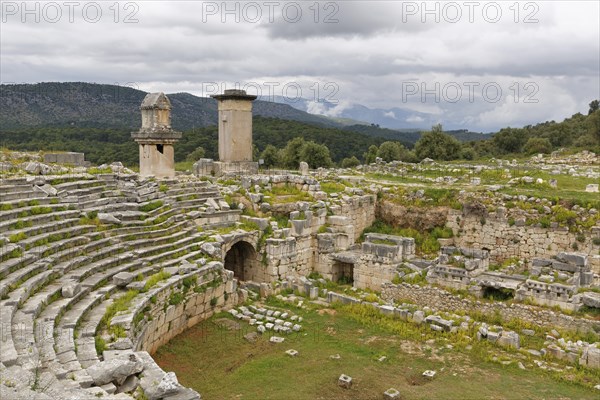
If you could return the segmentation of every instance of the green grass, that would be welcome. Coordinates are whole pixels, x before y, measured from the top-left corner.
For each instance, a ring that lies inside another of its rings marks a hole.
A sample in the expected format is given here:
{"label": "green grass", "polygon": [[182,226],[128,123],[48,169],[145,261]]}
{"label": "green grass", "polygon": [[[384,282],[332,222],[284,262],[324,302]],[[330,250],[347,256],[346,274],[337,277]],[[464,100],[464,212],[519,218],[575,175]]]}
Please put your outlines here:
{"label": "green grass", "polygon": [[325,192],[329,194],[334,193],[343,193],[345,190],[346,186],[340,183],[336,182],[321,182],[320,187],[321,187],[321,191]]}
{"label": "green grass", "polygon": [[540,185],[527,185],[511,188],[502,189],[501,192],[513,195],[519,195],[523,194],[529,196],[558,200],[563,203],[576,204],[582,207],[600,209],[600,200],[597,193],[589,193],[585,191],[587,184],[598,184],[597,180],[589,178],[571,176],[562,174],[560,175],[551,175],[544,172],[535,171],[534,178],[543,178],[546,183],[551,179],[557,179],[557,188],[553,188],[548,185],[538,186]]}
{"label": "green grass", "polygon": [[163,206],[163,202],[159,200],[151,202],[139,207],[139,211],[145,212],[149,212],[159,208]]}
{"label": "green grass", "polygon": [[97,354],[99,354],[101,355],[106,349],[107,348],[105,340],[100,336],[96,336],[95,339],[95,346]]}
{"label": "green grass", "polygon": [[118,298],[107,308],[103,317],[100,322],[101,327],[108,327],[113,317],[119,312],[128,310],[132,300],[140,293],[136,290],[130,290]]}
{"label": "green grass", "polygon": [[279,204],[295,202],[300,201],[312,201],[312,196],[306,192],[299,189],[294,185],[290,184],[286,184],[282,186],[273,186],[270,191],[265,191],[264,196],[270,196],[269,203],[274,204]]}
{"label": "green grass", "polygon": [[370,173],[365,175],[369,179],[377,181],[384,181],[396,183],[424,183],[425,181],[421,179],[418,179],[407,176],[395,176],[387,174],[377,173]]}
{"label": "green grass", "polygon": [[[393,387],[401,391],[403,400],[420,399],[501,399],[594,398],[596,392],[580,383],[564,382],[571,376],[575,379],[589,379],[588,385],[597,383],[599,373],[578,371],[560,374],[541,371],[526,359],[522,360],[529,368],[524,372],[515,365],[505,366],[490,361],[493,354],[503,358],[507,354],[487,342],[467,342],[458,340],[453,349],[445,348],[444,335],[434,333],[425,325],[419,326],[377,315],[365,307],[339,306],[329,313],[318,313],[312,309],[302,310],[289,304],[286,308],[303,317],[303,332],[287,336],[283,344],[270,344],[264,336],[253,344],[246,342],[242,336],[255,329],[242,322],[240,331],[229,331],[218,327],[213,321],[218,318],[229,318],[228,314],[220,314],[191,328],[158,350],[154,358],[163,369],[176,372],[179,382],[196,390],[206,399],[292,399],[380,399],[388,388]],[[337,386],[337,378],[343,373],[353,377],[353,387],[348,391]],[[427,369],[438,371],[436,377],[430,381],[420,376]],[[289,349],[296,349],[300,354],[293,358],[284,353]],[[425,340],[438,338],[429,349],[425,347]],[[340,354],[341,360],[331,360],[330,355]],[[270,305],[281,306],[279,302],[270,299]],[[466,342],[474,347],[471,351],[465,350]],[[388,358],[383,363],[376,360],[383,355]]]}
{"label": "green grass", "polygon": [[194,162],[182,161],[175,163],[175,170],[184,172],[187,171],[192,171],[193,166]]}
{"label": "green grass", "polygon": [[156,285],[160,282],[167,279],[171,276],[170,274],[162,270],[161,271],[157,273],[150,276],[145,283],[142,292],[146,292]]}
{"label": "green grass", "polygon": [[102,174],[108,174],[112,173],[112,169],[109,167],[101,168],[95,167],[91,167],[87,169],[87,171],[88,173],[93,175]]}
{"label": "green grass", "polygon": [[20,233],[13,234],[9,236],[9,241],[12,243],[16,243],[27,238],[27,235],[23,232],[18,232]]}

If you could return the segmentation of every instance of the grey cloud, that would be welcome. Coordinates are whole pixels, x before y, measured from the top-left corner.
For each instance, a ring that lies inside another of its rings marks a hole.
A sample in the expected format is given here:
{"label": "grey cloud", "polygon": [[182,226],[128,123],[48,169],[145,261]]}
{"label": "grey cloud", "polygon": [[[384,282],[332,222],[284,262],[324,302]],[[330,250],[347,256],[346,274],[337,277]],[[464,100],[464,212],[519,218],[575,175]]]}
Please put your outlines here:
{"label": "grey cloud", "polygon": [[[365,37],[387,32],[405,32],[413,33],[433,28],[432,26],[424,24],[414,18],[403,20],[402,11],[402,1],[333,1],[329,2],[321,1],[316,8],[313,2],[287,2],[300,4],[300,7],[289,7],[293,11],[284,12],[284,8],[278,13],[273,13],[276,17],[273,22],[263,20],[261,27],[267,31],[270,37],[292,40],[303,40],[314,37]],[[301,17],[297,17],[296,9],[301,10]]]}
{"label": "grey cloud", "polygon": [[[169,92],[177,88],[196,92],[205,82],[274,82],[301,81],[309,88],[311,82],[336,82],[340,89],[338,97],[340,101],[385,109],[396,107],[435,112],[453,124],[468,124],[471,130],[540,122],[543,118],[560,119],[584,108],[599,92],[600,47],[597,17],[599,8],[595,2],[554,4],[544,9],[538,24],[528,26],[505,21],[500,24],[441,24],[403,23],[398,13],[399,2],[356,2],[339,2],[338,24],[315,24],[308,16],[294,25],[280,19],[275,23],[222,23],[219,16],[203,21],[200,2],[140,2],[139,24],[125,24],[104,20],[92,25],[84,22],[48,24],[18,23],[10,22],[2,25],[0,40],[0,81],[5,82],[79,81],[103,83],[122,83],[133,82]],[[476,81],[482,83],[497,81],[505,87],[516,81],[522,84],[532,80],[539,84],[543,107],[481,102],[436,103],[415,101],[403,102],[401,92],[403,81],[426,82],[429,88],[436,83]],[[305,9],[314,2],[302,2]]]}

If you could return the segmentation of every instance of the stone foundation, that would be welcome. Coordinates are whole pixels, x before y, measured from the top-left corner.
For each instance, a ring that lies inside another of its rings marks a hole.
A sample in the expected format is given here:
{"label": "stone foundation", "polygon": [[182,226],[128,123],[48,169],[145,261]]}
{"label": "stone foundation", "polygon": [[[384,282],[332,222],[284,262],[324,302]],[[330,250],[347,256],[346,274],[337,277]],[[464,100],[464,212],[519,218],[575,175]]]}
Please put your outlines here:
{"label": "stone foundation", "polygon": [[503,303],[493,302],[489,303],[467,299],[454,295],[444,290],[433,287],[424,287],[404,283],[399,285],[389,284],[383,286],[381,295],[382,299],[388,302],[409,302],[422,307],[426,306],[448,312],[456,312],[477,313],[489,315],[500,314],[504,320],[518,319],[526,321],[532,324],[544,326],[549,329],[556,328],[568,330],[585,332],[592,331],[600,332],[600,322],[586,319],[573,317],[536,307],[519,304],[507,305]]}

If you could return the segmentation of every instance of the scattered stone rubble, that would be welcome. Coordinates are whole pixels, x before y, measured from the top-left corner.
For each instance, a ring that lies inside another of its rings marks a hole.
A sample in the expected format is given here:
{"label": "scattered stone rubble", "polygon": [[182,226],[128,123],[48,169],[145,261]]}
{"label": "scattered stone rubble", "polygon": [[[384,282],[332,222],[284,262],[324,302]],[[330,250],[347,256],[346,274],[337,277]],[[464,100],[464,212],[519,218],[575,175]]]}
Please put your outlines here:
{"label": "scattered stone rubble", "polygon": [[270,332],[287,335],[296,332],[302,331],[302,318],[289,312],[284,312],[263,306],[250,305],[249,307],[241,306],[236,309],[229,310],[229,313],[236,318],[249,324],[256,327],[258,333],[262,334]]}
{"label": "scattered stone rubble", "polygon": [[[290,313],[256,306],[232,308],[257,295],[264,296],[289,289],[320,305],[335,301],[369,304],[387,315],[427,326],[440,335],[471,331],[474,340],[485,340],[535,356],[547,356],[596,369],[600,364],[599,344],[571,341],[549,334],[542,349],[522,349],[520,335],[539,334],[529,331],[515,332],[473,321],[467,317],[409,305],[367,303],[364,298],[321,290],[323,281],[305,278],[310,272],[318,272],[324,279],[343,280],[359,288],[381,289],[395,279],[417,279],[424,274],[429,282],[482,295],[489,289],[513,291],[516,299],[573,310],[583,307],[600,308],[598,256],[591,237],[600,233],[598,224],[584,233],[579,252],[568,251],[574,236],[568,228],[552,221],[548,229],[538,223],[526,225],[538,215],[552,216],[554,204],[549,200],[495,193],[506,185],[543,185],[547,183],[534,176],[517,176],[519,164],[514,161],[495,160],[503,170],[502,184],[489,186],[477,198],[482,204],[466,204],[463,210],[446,211],[446,224],[460,235],[446,242],[436,260],[417,259],[414,239],[370,233],[358,244],[360,233],[374,222],[382,207],[398,207],[378,200],[378,195],[395,196],[390,188],[358,176],[344,176],[348,183],[342,192],[323,191],[322,180],[337,179],[348,170],[303,170],[302,176],[289,173],[268,176],[252,175],[218,186],[193,177],[159,180],[141,177],[117,162],[90,170],[84,165],[59,165],[43,159],[41,154],[3,153],[0,157],[2,177],[0,184],[0,312],[3,328],[0,356],[0,397],[53,399],[101,397],[125,400],[141,390],[148,399],[199,399],[201,395],[179,384],[175,375],[159,368],[149,355],[175,335],[226,308],[238,319],[256,327],[258,334],[268,333],[272,342],[284,342],[285,336],[302,330],[301,318]],[[443,185],[482,186],[481,174],[497,167],[464,165],[445,166],[428,160],[419,165],[380,162],[354,170],[358,173],[382,172]],[[560,154],[532,159],[545,172],[598,179],[597,155],[586,153],[562,158]],[[128,309],[113,316],[101,333],[96,331],[109,306],[127,291],[137,292]],[[289,186],[308,195],[309,201],[277,202],[266,193],[274,188]],[[488,270],[493,262],[512,252],[525,260],[495,271]],[[572,206],[570,210],[583,222],[596,217],[598,210]],[[404,200],[428,202],[423,189],[408,192]],[[244,243],[243,261],[233,266],[227,255],[238,252]],[[531,204],[536,210],[504,207],[509,201]],[[269,217],[276,215],[290,220],[284,228]],[[162,279],[148,288],[150,277],[162,272]],[[258,229],[234,229],[243,224],[254,224]],[[436,168],[441,174],[437,177],[423,176]],[[555,368],[540,358],[539,368]],[[474,193],[463,192],[458,196],[462,202]],[[226,196],[240,198],[237,204],[226,202]],[[593,184],[581,189],[592,193],[598,190]],[[304,301],[292,294],[281,299]],[[97,341],[105,341],[105,349],[97,350]]]}

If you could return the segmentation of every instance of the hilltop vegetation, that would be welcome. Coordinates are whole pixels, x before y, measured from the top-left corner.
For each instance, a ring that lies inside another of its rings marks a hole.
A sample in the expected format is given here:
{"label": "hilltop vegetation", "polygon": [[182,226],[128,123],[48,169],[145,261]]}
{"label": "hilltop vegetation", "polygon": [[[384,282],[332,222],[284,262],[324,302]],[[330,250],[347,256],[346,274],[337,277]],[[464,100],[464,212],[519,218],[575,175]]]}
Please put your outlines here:
{"label": "hilltop vegetation", "polygon": [[[381,128],[376,125],[344,125],[331,119],[306,113],[284,104],[256,101],[254,105],[254,159],[264,158],[267,166],[294,167],[297,160],[285,148],[294,138],[302,138],[311,149],[304,151],[311,156],[311,167],[329,166],[333,163],[344,166],[351,166],[361,162],[372,163],[377,156],[387,161],[420,162],[424,157],[442,161],[496,157],[521,157],[539,153],[549,153],[560,148],[600,152],[600,102],[596,100],[590,103],[587,115],[577,113],[561,122],[550,121],[518,128],[505,128],[492,135],[478,134],[464,130],[444,132],[440,125],[434,126],[428,133],[411,130],[400,131]],[[138,163],[137,144],[130,138],[130,132],[136,130],[140,123],[139,106],[146,93],[129,87],[83,83],[44,83],[35,85],[0,85],[0,145],[15,150],[59,150],[84,152],[89,161],[99,164],[116,161],[132,166]],[[193,161],[201,156],[217,159],[217,105],[213,99],[197,97],[187,93],[169,94],[173,106],[172,115],[173,127],[184,132],[183,138],[175,147],[175,161]]]}
{"label": "hilltop vegetation", "polygon": [[[147,93],[132,87],[78,82],[69,82],[63,83],[51,82],[35,84],[0,85],[0,131],[19,130],[26,128],[52,127],[107,128],[135,130],[140,124],[139,106]],[[167,94],[172,104],[172,121],[174,129],[184,131],[217,124],[217,103],[213,98],[195,96],[188,93]],[[315,124],[321,126],[343,126],[325,117],[310,114],[296,109],[288,105],[263,101],[254,101],[254,115],[293,120]]]}
{"label": "hilltop vegetation", "polygon": [[468,143],[479,156],[494,156],[524,153],[528,155],[539,153],[548,153],[559,148],[573,148],[593,150],[599,151],[600,145],[600,111],[597,100],[590,102],[590,108],[587,115],[577,113],[561,122],[547,121],[533,126],[529,125],[522,128],[505,128],[496,133],[491,140]]}
{"label": "hilltop vegetation", "polygon": [[[0,132],[0,142],[2,146],[14,150],[59,150],[84,152],[88,161],[98,164],[121,160],[125,165],[133,166],[138,164],[137,144],[130,138],[131,130],[120,128],[41,127]],[[271,118],[254,117],[254,140],[256,158],[270,144],[282,149],[288,142],[296,137],[300,137],[328,147],[332,160],[338,162],[355,154],[360,155],[367,147],[379,145],[385,140],[366,136],[333,128],[325,128],[294,121]],[[175,158],[177,162],[186,160],[187,156],[201,146],[204,150],[204,157],[218,159],[218,133],[216,125],[184,132],[181,140],[175,147]]]}

